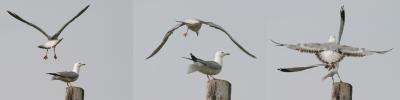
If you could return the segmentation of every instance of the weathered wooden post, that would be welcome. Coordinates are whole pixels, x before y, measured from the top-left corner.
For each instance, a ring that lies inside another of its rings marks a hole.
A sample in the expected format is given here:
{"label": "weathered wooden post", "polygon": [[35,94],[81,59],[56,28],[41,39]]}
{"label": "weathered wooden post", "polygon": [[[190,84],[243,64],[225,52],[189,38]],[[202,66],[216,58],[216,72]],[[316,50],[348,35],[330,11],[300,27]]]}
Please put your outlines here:
{"label": "weathered wooden post", "polygon": [[342,82],[337,82],[333,83],[332,99],[330,100],[352,100],[352,85],[348,83]]}
{"label": "weathered wooden post", "polygon": [[231,83],[225,80],[215,79],[213,80],[209,80],[207,84],[208,91],[207,94],[207,100],[231,100]]}
{"label": "weathered wooden post", "polygon": [[79,87],[75,87],[71,86],[72,87],[67,87],[66,90],[66,95],[65,99],[66,98],[65,100],[84,100],[84,89],[83,89]]}

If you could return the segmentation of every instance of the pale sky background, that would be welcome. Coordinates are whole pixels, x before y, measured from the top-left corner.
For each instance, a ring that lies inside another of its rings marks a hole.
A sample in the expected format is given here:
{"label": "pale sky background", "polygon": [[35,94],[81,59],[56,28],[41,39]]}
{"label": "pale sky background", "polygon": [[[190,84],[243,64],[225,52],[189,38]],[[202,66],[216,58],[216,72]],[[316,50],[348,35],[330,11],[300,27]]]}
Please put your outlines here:
{"label": "pale sky background", "polygon": [[[59,81],[54,81],[50,80],[51,76],[44,73],[71,70],[74,63],[79,61],[88,65],[82,67],[79,79],[71,84],[81,87],[85,89],[85,100],[132,100],[133,87],[132,66],[133,45],[132,38],[132,0],[121,0],[117,1],[111,0],[2,0],[0,4],[0,44],[2,47],[0,59],[2,69],[0,75],[1,80],[0,91],[2,99],[9,100],[61,100],[65,98],[65,91],[66,83]],[[49,59],[46,61],[42,59],[45,51],[36,47],[46,41],[46,38],[37,30],[17,20],[9,15],[5,10],[11,10],[30,22],[34,23],[53,36],[64,24],[74,16],[88,4],[91,5],[89,9],[66,28],[60,36],[65,39],[57,46],[57,52],[59,59],[53,60],[53,52],[49,52]]]}
{"label": "pale sky background", "polygon": [[[329,100],[331,95],[331,80],[320,81],[322,77],[326,74],[326,70],[321,67],[297,73],[283,73],[275,70],[280,67],[303,66],[320,63],[313,54],[304,54],[282,47],[275,47],[268,39],[272,39],[284,43],[315,42],[327,42],[329,35],[337,35],[339,24],[339,9],[340,5],[338,0],[244,0],[240,1],[226,0],[134,0],[133,4],[134,22],[134,42],[133,95],[135,100],[158,100],[162,99],[175,100],[205,100],[207,76],[199,73],[186,74],[188,66],[191,62],[180,57],[189,56],[190,51],[202,59],[213,59],[215,51],[223,50],[232,54],[225,57],[222,72],[214,77],[228,80],[233,84],[232,99],[237,100]],[[374,55],[363,58],[345,58],[341,64],[340,73],[343,80],[350,83],[354,86],[353,99],[365,99],[372,100],[397,98],[397,92],[400,88],[396,70],[400,69],[394,64],[399,57],[399,45],[394,43],[399,43],[398,26],[400,15],[398,11],[400,1],[394,0],[348,0],[344,1],[346,12],[346,24],[342,40],[342,44],[368,48],[375,50],[383,50],[395,48],[392,52],[384,55]],[[186,39],[182,35],[186,28],[178,29],[170,38],[163,49],[151,59],[144,60],[159,44],[165,33],[176,24],[175,20],[183,20],[187,18],[197,18],[214,22],[225,28],[236,40],[248,50],[256,55],[259,59],[252,59],[235,46],[221,31],[206,26],[202,27],[199,37],[195,36],[194,32],[190,32]]]}

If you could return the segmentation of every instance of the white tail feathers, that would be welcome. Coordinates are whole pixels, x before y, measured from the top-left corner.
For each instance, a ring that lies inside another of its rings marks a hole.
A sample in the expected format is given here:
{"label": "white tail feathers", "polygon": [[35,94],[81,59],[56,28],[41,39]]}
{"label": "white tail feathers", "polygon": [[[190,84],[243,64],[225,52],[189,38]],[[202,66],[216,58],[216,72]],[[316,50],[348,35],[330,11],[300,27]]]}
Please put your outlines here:
{"label": "white tail feathers", "polygon": [[192,64],[193,65],[190,65],[188,69],[187,74],[193,73],[193,72],[197,71],[197,67]]}
{"label": "white tail feathers", "polygon": [[329,77],[333,77],[336,73],[337,75],[337,69],[335,68],[333,69],[327,72],[329,73],[323,77],[322,80],[324,80]]}

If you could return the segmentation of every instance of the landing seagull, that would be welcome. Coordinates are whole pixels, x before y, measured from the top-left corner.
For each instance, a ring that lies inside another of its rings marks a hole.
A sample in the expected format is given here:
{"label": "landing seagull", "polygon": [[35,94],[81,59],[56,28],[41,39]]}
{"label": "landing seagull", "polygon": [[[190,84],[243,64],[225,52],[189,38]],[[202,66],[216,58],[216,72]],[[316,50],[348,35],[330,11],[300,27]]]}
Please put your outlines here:
{"label": "landing seagull", "polygon": [[194,63],[189,66],[188,74],[198,71],[204,74],[206,74],[208,79],[211,79],[208,77],[212,77],[214,80],[215,78],[210,75],[214,75],[219,74],[222,68],[223,60],[222,60],[224,56],[229,55],[231,54],[221,51],[219,51],[215,53],[215,57],[214,61],[205,61],[196,57],[191,53],[190,52],[191,58],[183,57],[185,58],[193,61]]}
{"label": "landing seagull", "polygon": [[[343,32],[345,21],[345,14],[344,5],[341,5],[340,12],[340,25],[338,35],[339,33],[339,41],[338,39],[337,44],[340,44],[341,39]],[[284,72],[293,72],[300,71],[316,67],[321,66],[326,66],[326,64],[316,64],[314,65],[313,65],[305,67],[300,67],[286,68],[277,69]],[[328,72],[328,73],[323,79],[323,80],[327,78],[327,77],[331,77],[334,82],[333,78],[333,74],[334,76],[336,73],[341,81],[340,76],[337,70],[338,70],[339,66],[338,62],[335,67],[333,69],[329,69]]]}
{"label": "landing seagull", "polygon": [[164,45],[167,41],[170,36],[172,35],[173,31],[174,31],[180,27],[186,25],[187,27],[186,32],[182,34],[186,37],[188,30],[191,30],[195,32],[198,37],[199,31],[200,29],[202,24],[205,24],[224,32],[230,39],[233,43],[234,43],[244,52],[248,55],[254,58],[256,58],[257,57],[250,53],[246,50],[238,43],[234,40],[232,36],[224,29],[220,26],[212,22],[203,21],[199,19],[187,19],[183,21],[178,21],[177,20],[178,24],[168,31],[165,35],[161,44],[151,53],[152,54],[145,59],[148,59],[155,55]]}
{"label": "landing seagull", "polygon": [[67,71],[52,73],[48,73],[46,74],[53,75],[52,80],[59,80],[65,82],[66,82],[66,83],[68,87],[71,86],[72,86],[70,82],[73,82],[77,80],[79,76],[80,69],[81,67],[87,65],[82,63],[81,63],[77,62],[79,63],[75,63],[73,67],[73,70],[71,71]]}
{"label": "landing seagull", "polygon": [[44,57],[42,57],[46,60],[48,57],[47,58],[48,50],[52,48],[53,48],[54,52],[54,58],[57,59],[56,52],[55,53],[56,49],[55,51],[56,46],[63,40],[63,38],[59,39],[58,37],[61,33],[66,27],[67,26],[78,17],[83,13],[89,8],[89,5],[87,5],[84,9],[79,12],[79,13],[66,23],[64,25],[57,33],[52,36],[48,35],[47,33],[37,26],[32,23],[29,22],[25,20],[16,14],[10,11],[7,11],[11,16],[33,27],[39,31],[44,35],[45,35],[48,40],[47,42],[43,44],[38,46],[38,47],[42,49],[46,49],[46,52]]}
{"label": "landing seagull", "polygon": [[[393,48],[388,50],[382,51],[378,51],[368,50],[364,48],[360,48],[344,45],[337,44],[337,42],[335,38],[335,36],[330,36],[330,37],[327,43],[308,43],[288,44],[284,44],[276,42],[272,40],[271,41],[277,45],[275,46],[286,46],[287,48],[295,50],[306,53],[311,53],[316,55],[319,60],[325,64],[324,66],[329,70],[329,71],[333,69],[337,70],[335,68],[338,62],[339,62],[345,57],[362,57],[374,54],[383,54],[388,52],[392,50]],[[294,68],[285,68],[277,69],[285,72],[293,72],[300,71],[311,68],[309,67],[299,67],[295,70],[291,70]],[[337,71],[332,73],[334,74],[338,72]],[[310,67],[313,68],[315,67]]]}

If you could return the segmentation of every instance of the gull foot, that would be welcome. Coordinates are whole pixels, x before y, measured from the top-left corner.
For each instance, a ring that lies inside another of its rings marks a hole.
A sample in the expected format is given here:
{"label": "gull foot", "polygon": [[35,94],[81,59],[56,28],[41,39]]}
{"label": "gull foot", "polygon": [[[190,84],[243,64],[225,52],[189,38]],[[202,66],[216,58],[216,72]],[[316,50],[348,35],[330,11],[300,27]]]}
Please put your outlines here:
{"label": "gull foot", "polygon": [[187,35],[187,33],[183,33],[183,36],[186,37]]}
{"label": "gull foot", "polygon": [[45,60],[49,59],[48,58],[48,56],[46,55],[42,58]]}

